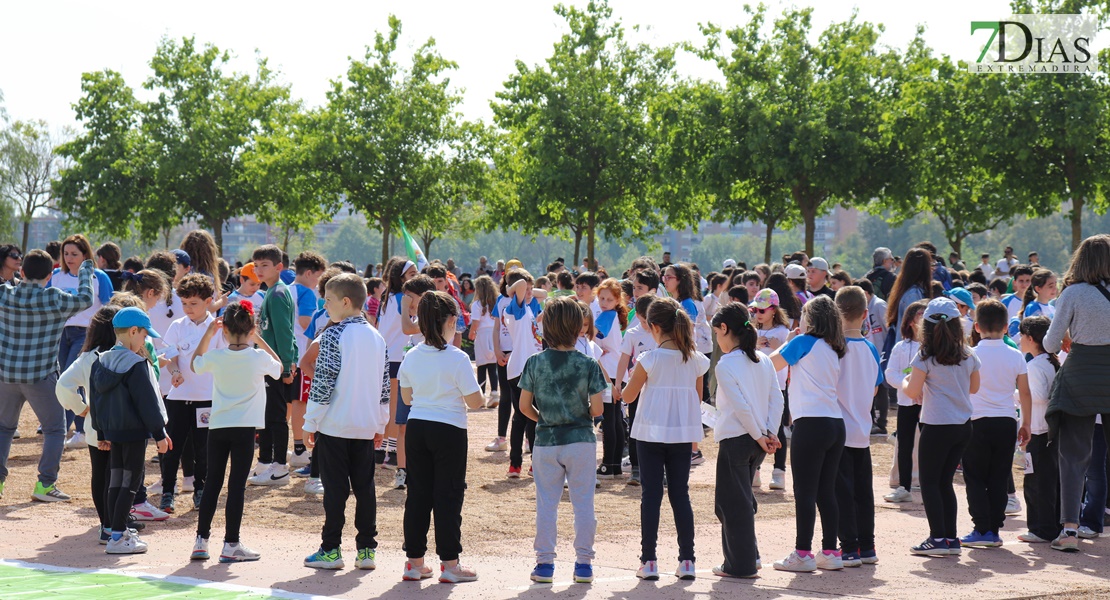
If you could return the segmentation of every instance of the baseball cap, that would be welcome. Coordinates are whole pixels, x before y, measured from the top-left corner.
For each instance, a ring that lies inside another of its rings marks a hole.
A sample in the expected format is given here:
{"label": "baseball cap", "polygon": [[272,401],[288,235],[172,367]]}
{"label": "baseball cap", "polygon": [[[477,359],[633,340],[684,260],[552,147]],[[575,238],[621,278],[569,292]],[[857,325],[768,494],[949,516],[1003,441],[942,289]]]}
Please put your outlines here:
{"label": "baseball cap", "polygon": [[177,263],[187,267],[191,265],[191,259],[188,253],[181,249],[174,249],[172,252],[175,258]]}
{"label": "baseball cap", "polygon": [[877,247],[873,253],[873,264],[880,265],[886,260],[894,258],[892,252],[889,248],[883,247]]}
{"label": "baseball cap", "polygon": [[735,260],[730,258],[731,259],[724,259],[722,267],[723,269],[732,268],[736,268],[737,264]]}
{"label": "baseball cap", "polygon": [[261,283],[260,279],[257,275],[255,271],[255,266],[253,262],[248,262],[240,269],[239,274],[241,278],[245,277],[256,283]]}
{"label": "baseball cap", "polygon": [[970,292],[964,288],[958,287],[944,292],[943,294],[958,304],[962,304],[970,308],[974,308],[974,302]]}
{"label": "baseball cap", "polygon": [[790,264],[785,267],[785,274],[788,279],[806,279],[806,269],[800,265],[794,264]]}
{"label": "baseball cap", "polygon": [[138,327],[144,329],[150,337],[157,338],[162,337],[153,328],[149,317],[146,312],[139,308],[135,307],[127,307],[117,312],[112,321],[113,328],[120,329],[126,329],[132,327]]}
{"label": "baseball cap", "polygon": [[773,306],[779,306],[780,302],[777,292],[767,288],[759,290],[755,297],[749,304],[749,307],[763,309],[769,308]]}
{"label": "baseball cap", "polygon": [[505,265],[505,270],[510,270],[516,268],[523,268],[523,265],[521,261],[516,259],[513,259],[508,261]]}
{"label": "baseball cap", "polygon": [[810,260],[810,266],[816,269],[827,272],[829,271],[829,265],[825,258],[819,257],[815,257]]}
{"label": "baseball cap", "polygon": [[947,298],[942,297],[933,299],[929,302],[923,315],[925,319],[935,323],[945,322],[949,320],[953,320],[958,319],[960,315],[955,302]]}

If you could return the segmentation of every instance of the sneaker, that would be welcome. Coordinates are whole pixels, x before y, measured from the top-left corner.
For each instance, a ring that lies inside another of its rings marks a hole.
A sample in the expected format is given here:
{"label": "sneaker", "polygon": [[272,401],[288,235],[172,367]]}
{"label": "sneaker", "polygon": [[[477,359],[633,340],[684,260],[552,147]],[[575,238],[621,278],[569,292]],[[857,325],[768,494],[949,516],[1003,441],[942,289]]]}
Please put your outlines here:
{"label": "sneaker", "polygon": [[611,480],[616,478],[618,474],[612,466],[602,464],[604,465],[599,466],[596,472],[597,479],[602,480]]}
{"label": "sneaker", "polygon": [[493,452],[504,451],[508,449],[508,442],[505,438],[497,437],[492,440],[489,444],[484,447],[487,452]]}
{"label": "sneaker", "polygon": [[947,542],[949,549],[949,555],[958,556],[962,554],[962,542],[958,539],[948,539]]}
{"label": "sneaker", "polygon": [[530,575],[530,580],[539,583],[552,583],[553,581],[554,571],[555,567],[553,563],[542,563],[535,566]]}
{"label": "sneaker", "polygon": [[255,476],[265,472],[270,469],[271,463],[258,462],[255,466],[251,472],[251,476]]}
{"label": "sneaker", "polygon": [[219,563],[247,562],[259,560],[261,555],[247,547],[241,543],[231,543],[225,542],[219,559]]}
{"label": "sneaker", "polygon": [[134,519],[134,517],[129,514],[127,517],[127,522],[126,526],[130,529],[140,532],[145,529],[145,523],[139,522]]}
{"label": "sneaker", "polygon": [[842,556],[841,556],[843,567],[850,568],[854,568],[861,567],[863,563],[859,552],[842,552]]}
{"label": "sneaker", "polygon": [[637,486],[641,486],[641,481],[640,476],[639,467],[632,467],[631,472],[630,478],[627,482],[628,485]]}
{"label": "sneaker", "polygon": [[305,466],[291,471],[291,475],[295,477],[311,477],[311,468],[310,464]]}
{"label": "sneaker", "polygon": [[57,485],[53,484],[49,486],[45,486],[40,482],[36,482],[32,497],[33,500],[44,502],[56,502],[69,501],[71,497],[57,489]]}
{"label": "sneaker", "polygon": [[1019,500],[1016,495],[1008,496],[1008,499],[1005,511],[1005,515],[1014,515],[1019,514],[1022,510],[1022,506]]}
{"label": "sneaker", "polygon": [[752,480],[752,489],[758,489],[762,488],[762,484],[760,472],[759,470],[756,470]]}
{"label": "sneaker", "polygon": [[913,546],[910,550],[912,554],[926,556],[950,556],[950,549],[947,540],[936,540],[932,537],[928,537],[917,546]]}
{"label": "sneaker", "polygon": [[1018,535],[1017,537],[1019,541],[1030,543],[1047,543],[1051,541],[1043,538],[1031,532],[1027,532]]}
{"label": "sneaker", "polygon": [[149,503],[149,501],[144,501],[143,503],[133,506],[131,510],[131,514],[137,521],[162,521],[168,518],[169,514],[161,510]]}
{"label": "sneaker", "polygon": [[290,477],[287,465],[279,464],[273,464],[270,468],[263,472],[248,479],[249,485],[264,486],[281,486],[289,483]]}
{"label": "sneaker", "polygon": [[[748,579],[757,578],[759,574],[755,573],[748,575],[735,575],[725,571],[723,565],[719,565],[712,568],[712,573],[716,576],[730,578],[743,578]],[[758,565],[757,570],[758,572]]]}
{"label": "sneaker", "polygon": [[487,400],[483,404],[484,408],[489,409],[498,408],[500,400],[497,392],[492,392]]}
{"label": "sneaker", "polygon": [[210,556],[208,548],[208,540],[198,535],[195,542],[190,558],[190,560],[208,560]]}
{"label": "sneaker", "polygon": [[885,502],[898,503],[912,502],[912,496],[910,492],[903,487],[899,486],[897,489],[883,496]]}
{"label": "sneaker", "polygon": [[410,562],[406,562],[402,576],[402,581],[418,581],[433,577],[433,570],[425,564],[418,567],[413,566]]}
{"label": "sneaker", "polygon": [[305,482],[304,489],[304,493],[307,494],[321,496],[324,492],[321,478],[310,478]]}
{"label": "sneaker", "polygon": [[650,561],[643,562],[635,575],[642,580],[659,580],[659,574],[657,561]]}
{"label": "sneaker", "polygon": [[695,562],[691,560],[684,560],[679,562],[679,565],[675,573],[677,578],[681,580],[692,580],[696,578]]}
{"label": "sneaker", "polygon": [[1065,552],[1078,552],[1078,536],[1076,531],[1070,531],[1065,530],[1060,533],[1057,538],[1051,542],[1051,548],[1057,550]]}
{"label": "sneaker", "polygon": [[1092,528],[1085,526],[1080,526],[1077,531],[1078,537],[1082,539],[1094,539],[1100,536],[1099,532],[1095,532]]}
{"label": "sneaker", "polygon": [[382,468],[389,470],[396,470],[398,467],[398,463],[397,456],[396,452],[387,452],[386,457],[382,464]]}
{"label": "sneaker", "polygon": [[860,550],[860,557],[862,564],[878,564],[878,558],[875,550],[873,548],[869,550]]}
{"label": "sneaker", "polygon": [[531,454],[532,450],[531,445],[527,438],[526,437],[523,441],[522,449],[523,453],[530,454]]}
{"label": "sneaker", "polygon": [[3,494],[5,483],[4,481],[0,481],[0,498],[4,497],[3,496]]}
{"label": "sneaker", "polygon": [[21,437],[21,433],[17,428],[13,433],[13,440],[22,438]]}
{"label": "sneaker", "polygon": [[441,564],[441,572],[439,578],[439,583],[460,583],[477,581],[478,577],[477,573],[473,569],[463,566],[462,564],[456,563],[455,567],[448,568]]}
{"label": "sneaker", "polygon": [[691,459],[691,465],[694,466],[699,465],[705,462],[704,456],[700,450],[698,451],[692,452]]}
{"label": "sneaker", "polygon": [[75,432],[64,444],[65,450],[72,450],[81,449],[87,446],[85,433]]}
{"label": "sneaker", "polygon": [[355,565],[357,569],[364,570],[372,570],[376,569],[376,550],[372,548],[362,548],[357,551],[356,561]]}
{"label": "sneaker", "polygon": [[773,568],[780,571],[799,572],[813,572],[817,570],[816,560],[812,554],[802,555],[797,551],[793,551],[783,559],[774,563]]}
{"label": "sneaker", "polygon": [[175,511],[175,503],[174,494],[170,493],[161,494],[159,509],[166,514],[173,514]]}
{"label": "sneaker", "polygon": [[146,553],[148,548],[148,544],[140,539],[137,533],[129,530],[124,532],[122,537],[118,539],[111,539],[106,543],[105,553],[110,554],[135,554]]}
{"label": "sneaker", "polygon": [[840,570],[844,568],[844,565],[841,552],[834,550],[823,550],[815,555],[815,562],[818,569],[825,570]]}
{"label": "sneaker", "polygon": [[586,563],[585,564],[576,562],[574,566],[574,571],[573,575],[575,583],[592,583],[594,579],[592,564]]}
{"label": "sneaker", "polygon": [[147,493],[150,495],[161,495],[163,491],[163,487],[162,480],[160,479],[152,485],[147,486]]}
{"label": "sneaker", "polygon": [[289,466],[298,468],[308,466],[310,463],[310,452],[306,450],[298,454],[295,452],[289,452],[287,461]]}
{"label": "sneaker", "polygon": [[774,469],[772,472],[772,478],[769,489],[774,490],[785,490],[785,470],[779,469]]}
{"label": "sneaker", "polygon": [[317,569],[335,570],[342,569],[344,566],[340,547],[333,550],[327,551],[321,549],[304,559],[304,566]]}
{"label": "sneaker", "polygon": [[193,492],[193,505],[194,509],[199,511],[203,496],[203,489],[198,489]]}
{"label": "sneaker", "polygon": [[151,459],[151,463],[154,464],[160,464],[161,459],[161,455],[155,454]]}
{"label": "sneaker", "polygon": [[622,457],[621,466],[622,470],[625,469],[632,469],[631,461],[629,456],[626,455]]}
{"label": "sneaker", "polygon": [[407,470],[403,468],[398,468],[395,473],[394,489],[399,490],[407,490]]}
{"label": "sneaker", "polygon": [[521,471],[522,471],[521,467],[517,467],[509,466],[507,477],[510,479],[517,479],[521,478]]}
{"label": "sneaker", "polygon": [[979,548],[998,547],[1002,546],[1002,540],[996,533],[990,532],[982,533],[974,529],[972,532],[960,539],[961,545],[970,547]]}
{"label": "sneaker", "polygon": [[381,465],[384,461],[386,457],[386,452],[383,448],[374,449],[374,465]]}
{"label": "sneaker", "polygon": [[187,493],[195,491],[195,480],[194,476],[187,476],[183,478],[182,485],[180,491]]}

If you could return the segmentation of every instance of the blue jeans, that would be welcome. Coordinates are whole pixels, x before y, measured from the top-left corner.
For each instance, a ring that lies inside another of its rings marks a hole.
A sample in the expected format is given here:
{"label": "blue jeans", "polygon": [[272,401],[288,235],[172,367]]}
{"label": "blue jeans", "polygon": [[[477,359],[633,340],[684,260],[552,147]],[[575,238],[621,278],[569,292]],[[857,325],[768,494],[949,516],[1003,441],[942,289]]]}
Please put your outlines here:
{"label": "blue jeans", "polygon": [[[59,373],[64,372],[78,357],[85,342],[87,331],[86,327],[66,326],[63,330],[59,343],[58,360],[60,369]],[[66,410],[65,415],[67,432],[71,425],[75,426],[75,431],[84,433],[84,417],[76,416],[72,411]]]}
{"label": "blue jeans", "polygon": [[50,486],[57,480],[60,461],[62,456],[65,437],[65,419],[63,410],[56,397],[55,390],[57,375],[52,373],[40,381],[31,383],[0,383],[0,482],[7,480],[8,471],[6,464],[10,451],[13,437],[24,402],[28,402],[42,426],[43,436],[43,449],[39,463],[39,481],[45,486]]}
{"label": "blue jeans", "polygon": [[1092,452],[1086,473],[1084,501],[1081,510],[1079,522],[1081,526],[1086,526],[1099,533],[1103,533],[1104,515],[1107,497],[1106,463],[1107,459],[1107,447],[1103,429],[1104,425],[1096,424],[1092,444]]}

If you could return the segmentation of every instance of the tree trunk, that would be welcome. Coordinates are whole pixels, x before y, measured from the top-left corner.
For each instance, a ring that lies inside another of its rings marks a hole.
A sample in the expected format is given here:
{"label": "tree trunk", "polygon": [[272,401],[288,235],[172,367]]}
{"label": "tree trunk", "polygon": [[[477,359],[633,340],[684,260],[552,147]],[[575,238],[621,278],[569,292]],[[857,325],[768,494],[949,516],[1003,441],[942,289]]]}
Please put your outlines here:
{"label": "tree trunk", "polygon": [[580,247],[582,235],[581,229],[579,228],[574,230],[575,239],[574,242],[574,254],[573,258],[572,271],[577,268],[580,263]]}
{"label": "tree trunk", "polygon": [[1072,209],[1070,217],[1071,224],[1072,244],[1071,248],[1072,252],[1078,247],[1082,240],[1082,211],[1085,204],[1085,199],[1080,196],[1072,199]]}
{"label": "tree trunk", "polygon": [[220,219],[210,221],[213,231],[214,240],[217,246],[218,253],[218,257],[223,257],[223,234],[224,220]]}
{"label": "tree trunk", "polygon": [[596,210],[591,210],[587,216],[587,256],[589,262],[587,266],[592,270],[597,271],[595,255],[596,235]]}
{"label": "tree trunk", "polygon": [[382,262],[383,266],[389,261],[390,255],[391,229],[391,223],[390,219],[383,217],[380,221],[380,227],[383,235],[382,242]]}
{"label": "tree trunk", "polygon": [[167,227],[163,229],[164,249],[168,251],[169,249],[169,239],[173,229]]}
{"label": "tree trunk", "polygon": [[436,239],[435,237],[431,237],[426,240],[423,248],[422,249],[424,252],[425,258],[431,263],[430,255],[431,257],[430,249],[431,245]]}
{"label": "tree trunk", "polygon": [[291,236],[292,227],[287,225],[283,229],[283,238],[282,251],[288,254],[288,248]]}
{"label": "tree trunk", "polygon": [[954,237],[948,237],[948,241],[953,251],[959,255],[963,260],[962,249],[962,241],[965,239],[966,235],[957,235]]}
{"label": "tree trunk", "polygon": [[772,235],[776,222],[777,221],[769,217],[765,222],[766,229],[764,255],[764,262],[767,264],[771,264],[772,242]]}
{"label": "tree trunk", "polygon": [[791,193],[803,217],[805,232],[805,251],[810,258],[814,257],[815,222],[819,206],[819,202],[814,198],[809,197],[796,187]]}
{"label": "tree trunk", "polygon": [[20,248],[20,252],[26,253],[28,249],[27,247],[29,238],[29,233],[30,221],[25,219],[23,223],[22,244]]}

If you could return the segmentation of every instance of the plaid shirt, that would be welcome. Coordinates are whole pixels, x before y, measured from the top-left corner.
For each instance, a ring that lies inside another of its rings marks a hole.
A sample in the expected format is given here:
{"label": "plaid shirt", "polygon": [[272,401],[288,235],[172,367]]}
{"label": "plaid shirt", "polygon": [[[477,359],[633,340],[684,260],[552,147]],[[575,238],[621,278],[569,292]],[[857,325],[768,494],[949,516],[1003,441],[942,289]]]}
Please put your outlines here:
{"label": "plaid shirt", "polygon": [[58,370],[57,356],[59,339],[66,322],[71,316],[91,306],[93,302],[91,279],[94,267],[91,260],[85,260],[79,271],[79,287],[76,296],[55,288],[47,288],[25,280],[15,287],[9,284],[0,285],[0,376],[0,383],[31,383],[39,381]]}

